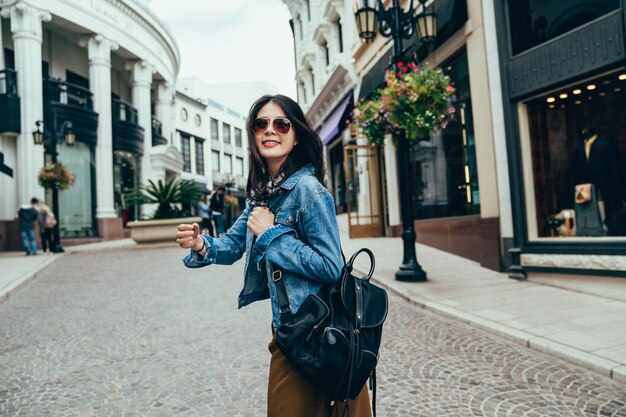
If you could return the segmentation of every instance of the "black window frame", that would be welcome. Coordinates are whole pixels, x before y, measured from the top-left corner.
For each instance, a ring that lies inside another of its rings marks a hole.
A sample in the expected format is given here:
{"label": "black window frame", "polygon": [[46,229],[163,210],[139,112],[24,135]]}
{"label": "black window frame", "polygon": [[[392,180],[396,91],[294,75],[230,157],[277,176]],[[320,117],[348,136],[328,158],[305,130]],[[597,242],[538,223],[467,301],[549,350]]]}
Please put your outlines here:
{"label": "black window frame", "polygon": [[195,138],[194,143],[195,141],[195,156],[196,170],[196,174],[201,175],[205,175],[204,162],[204,140]]}
{"label": "black window frame", "polygon": [[[221,169],[221,161],[220,152],[216,150],[212,150],[211,152],[212,164],[212,171],[215,172],[219,172]],[[217,159],[215,159],[215,156],[217,156]],[[217,162],[217,164],[214,163]]]}
{"label": "black window frame", "polygon": [[[222,134],[223,142],[226,144],[230,144],[232,143],[231,130],[231,125],[227,123],[223,122],[222,123]],[[224,134],[228,131],[228,135]]]}
{"label": "black window frame", "polygon": [[210,138],[213,140],[219,140],[219,120],[212,117],[210,119]]}
{"label": "black window frame", "polygon": [[190,136],[185,135],[181,134],[181,141],[180,146],[184,164],[183,165],[183,171],[186,172],[191,173],[191,156],[190,145],[191,147],[190,140],[191,140]]}

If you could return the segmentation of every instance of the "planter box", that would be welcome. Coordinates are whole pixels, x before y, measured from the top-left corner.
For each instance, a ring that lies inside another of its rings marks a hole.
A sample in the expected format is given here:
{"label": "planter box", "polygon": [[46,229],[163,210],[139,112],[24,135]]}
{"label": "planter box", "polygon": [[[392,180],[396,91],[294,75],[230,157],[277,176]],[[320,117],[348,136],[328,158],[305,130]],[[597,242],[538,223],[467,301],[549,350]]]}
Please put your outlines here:
{"label": "planter box", "polygon": [[134,221],[127,224],[131,231],[131,238],[139,244],[165,242],[170,242],[175,243],[176,239],[177,225],[184,223],[196,223],[200,224],[202,218],[198,217],[186,217],[186,218]]}

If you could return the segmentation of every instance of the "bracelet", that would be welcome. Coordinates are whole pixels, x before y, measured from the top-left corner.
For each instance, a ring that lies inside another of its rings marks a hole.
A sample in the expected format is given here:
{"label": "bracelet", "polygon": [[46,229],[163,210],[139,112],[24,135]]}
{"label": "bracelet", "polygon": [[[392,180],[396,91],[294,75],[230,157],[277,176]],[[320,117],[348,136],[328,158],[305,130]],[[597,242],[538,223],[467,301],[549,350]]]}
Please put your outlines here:
{"label": "bracelet", "polygon": [[202,252],[206,247],[206,242],[202,237],[201,239],[203,244],[201,249],[199,250],[195,250],[194,248],[194,252],[195,251],[198,253]]}

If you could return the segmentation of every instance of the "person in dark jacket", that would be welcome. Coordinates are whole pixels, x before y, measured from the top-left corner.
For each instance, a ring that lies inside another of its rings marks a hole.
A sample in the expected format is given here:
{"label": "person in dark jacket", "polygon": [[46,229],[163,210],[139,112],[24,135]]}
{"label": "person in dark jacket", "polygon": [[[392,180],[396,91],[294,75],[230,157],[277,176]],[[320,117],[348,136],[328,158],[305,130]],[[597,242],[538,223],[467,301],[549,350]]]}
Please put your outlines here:
{"label": "person in dark jacket", "polygon": [[23,204],[18,211],[19,227],[20,234],[26,254],[26,256],[37,255],[37,243],[35,237],[35,223],[38,217],[38,213],[36,206],[38,203],[38,199],[34,197],[30,199],[30,204]]}
{"label": "person in dark jacket", "polygon": [[220,237],[224,234],[225,230],[224,223],[224,214],[225,202],[224,198],[225,192],[225,187],[220,186],[210,199],[210,208],[212,216],[215,222],[215,231],[216,237]]}

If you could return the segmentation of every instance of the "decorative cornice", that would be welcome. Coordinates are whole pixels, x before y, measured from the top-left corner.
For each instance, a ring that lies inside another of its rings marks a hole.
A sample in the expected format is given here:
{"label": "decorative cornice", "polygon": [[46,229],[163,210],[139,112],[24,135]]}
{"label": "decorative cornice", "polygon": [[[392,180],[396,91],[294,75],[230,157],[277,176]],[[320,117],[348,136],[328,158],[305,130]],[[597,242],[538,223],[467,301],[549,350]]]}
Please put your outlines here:
{"label": "decorative cornice", "polygon": [[330,0],[326,2],[326,4],[323,13],[323,18],[331,22],[335,21],[335,17],[339,17],[340,20],[343,20],[342,9],[344,3],[343,0]]}
{"label": "decorative cornice", "polygon": [[337,65],[326,83],[309,107],[306,113],[307,118],[311,120],[312,125],[316,127],[326,118],[332,109],[348,90],[355,87],[356,81],[350,76],[350,72],[342,65]]}
{"label": "decorative cornice", "polygon": [[329,36],[331,33],[331,28],[329,24],[327,23],[321,23],[316,27],[314,32],[313,35],[313,41],[317,43],[318,44],[323,44],[324,41],[328,42],[329,38]]}

